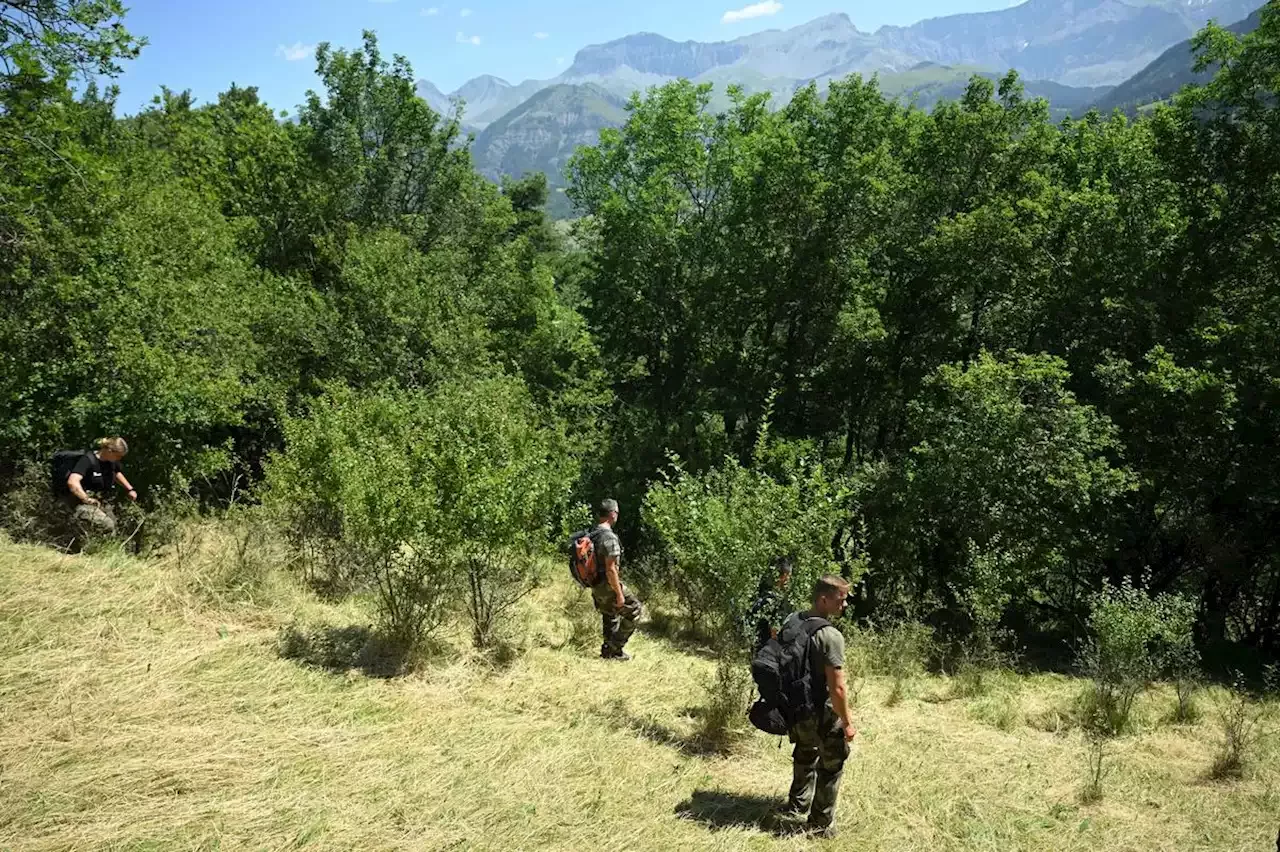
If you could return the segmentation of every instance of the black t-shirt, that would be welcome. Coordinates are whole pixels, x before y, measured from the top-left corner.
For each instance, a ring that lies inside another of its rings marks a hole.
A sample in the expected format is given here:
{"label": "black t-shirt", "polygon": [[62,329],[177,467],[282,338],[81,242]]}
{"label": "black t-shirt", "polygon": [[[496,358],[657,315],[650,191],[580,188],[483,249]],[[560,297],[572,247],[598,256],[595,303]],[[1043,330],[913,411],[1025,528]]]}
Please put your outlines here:
{"label": "black t-shirt", "polygon": [[70,473],[82,475],[81,487],[88,491],[92,491],[101,494],[106,494],[111,491],[116,475],[121,469],[118,463],[102,459],[93,453],[87,453],[76,464]]}

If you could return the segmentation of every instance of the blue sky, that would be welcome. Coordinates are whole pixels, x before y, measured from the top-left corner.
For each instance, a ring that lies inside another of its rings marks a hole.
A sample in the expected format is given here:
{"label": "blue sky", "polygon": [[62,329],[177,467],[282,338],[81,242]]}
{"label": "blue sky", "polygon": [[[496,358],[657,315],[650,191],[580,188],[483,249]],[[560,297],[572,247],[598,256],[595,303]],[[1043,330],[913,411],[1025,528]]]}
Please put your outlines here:
{"label": "blue sky", "polygon": [[857,5],[839,0],[646,0],[639,2],[564,0],[217,0],[128,0],[127,27],[151,42],[117,81],[121,88],[120,112],[133,114],[165,85],[177,91],[188,89],[203,103],[231,84],[255,85],[272,108],[294,111],[308,88],[315,88],[314,45],[326,40],[336,47],[358,48],[362,29],[375,29],[384,55],[405,54],[419,78],[428,78],[447,93],[478,74],[490,73],[514,82],[555,77],[581,47],[648,30],[674,39],[725,40],[765,29],[791,27],[830,12],[846,12],[860,29],[870,32],[884,24],[906,25],[927,17],[1010,6],[1010,0],[899,0]]}

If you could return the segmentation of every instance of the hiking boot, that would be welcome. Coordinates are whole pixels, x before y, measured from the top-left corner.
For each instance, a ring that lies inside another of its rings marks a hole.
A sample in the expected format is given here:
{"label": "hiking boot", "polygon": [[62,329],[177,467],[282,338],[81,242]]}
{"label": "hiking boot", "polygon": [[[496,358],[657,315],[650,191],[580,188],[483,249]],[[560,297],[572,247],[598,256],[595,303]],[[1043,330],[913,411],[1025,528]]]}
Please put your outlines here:
{"label": "hiking boot", "polygon": [[630,655],[625,652],[620,650],[616,651],[604,648],[601,653],[601,657],[604,659],[610,659],[622,661],[629,661],[632,659]]}
{"label": "hiking boot", "polygon": [[812,837],[820,839],[833,839],[837,837],[839,833],[835,825],[831,825],[821,826],[809,823],[807,827],[807,834]]}

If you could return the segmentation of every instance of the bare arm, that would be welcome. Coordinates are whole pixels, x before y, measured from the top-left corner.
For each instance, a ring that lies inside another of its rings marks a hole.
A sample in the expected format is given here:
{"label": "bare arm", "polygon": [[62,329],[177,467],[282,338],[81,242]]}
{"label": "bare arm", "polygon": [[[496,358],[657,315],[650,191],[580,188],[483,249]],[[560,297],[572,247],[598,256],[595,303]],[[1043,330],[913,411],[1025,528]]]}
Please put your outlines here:
{"label": "bare arm", "polygon": [[82,483],[83,475],[76,473],[71,473],[68,477],[67,484],[70,491],[82,504],[96,504],[97,500],[88,496],[83,488]]}
{"label": "bare arm", "polygon": [[116,482],[128,492],[131,493],[136,493],[136,491],[125,476],[122,471],[118,471],[115,476]]}
{"label": "bare arm", "polygon": [[846,683],[843,669],[827,665],[825,670],[828,692],[834,710],[844,725],[846,741],[852,739],[856,734],[856,729],[853,724],[848,702]]}
{"label": "bare arm", "polygon": [[622,607],[625,602],[625,597],[619,575],[618,570],[618,561],[616,557],[612,556],[606,556],[606,578],[609,585],[614,591],[617,606]]}

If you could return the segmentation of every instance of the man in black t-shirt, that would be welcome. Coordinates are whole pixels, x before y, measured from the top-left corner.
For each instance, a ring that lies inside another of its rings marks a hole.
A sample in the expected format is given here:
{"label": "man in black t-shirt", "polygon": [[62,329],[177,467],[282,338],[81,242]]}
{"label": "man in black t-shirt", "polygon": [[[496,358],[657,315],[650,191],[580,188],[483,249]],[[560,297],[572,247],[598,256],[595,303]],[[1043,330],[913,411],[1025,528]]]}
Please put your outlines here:
{"label": "man in black t-shirt", "polygon": [[115,437],[100,440],[95,451],[87,453],[76,462],[67,477],[65,500],[72,509],[72,519],[86,538],[95,534],[114,534],[116,525],[114,515],[104,501],[111,495],[113,484],[119,484],[125,491],[130,500],[137,501],[138,494],[123,473],[120,463],[129,450],[123,438]]}

